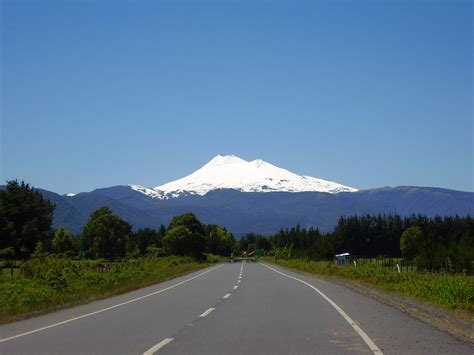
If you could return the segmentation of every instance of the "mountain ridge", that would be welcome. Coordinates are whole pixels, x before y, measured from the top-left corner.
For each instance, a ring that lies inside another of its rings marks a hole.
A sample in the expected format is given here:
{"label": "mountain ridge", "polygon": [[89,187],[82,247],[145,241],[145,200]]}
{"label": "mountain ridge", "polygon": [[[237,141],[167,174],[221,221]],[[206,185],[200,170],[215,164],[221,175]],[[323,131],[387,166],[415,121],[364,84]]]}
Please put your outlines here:
{"label": "mountain ridge", "polygon": [[153,199],[124,185],[97,189],[96,190],[71,196],[59,195],[49,191],[38,189],[46,197],[56,204],[53,227],[63,226],[78,234],[90,215],[94,210],[103,206],[109,206],[113,212],[132,225],[134,229],[149,227],[158,229],[161,224],[167,225],[175,215],[193,211],[203,223],[223,225],[237,236],[252,232],[269,235],[276,232],[281,228],[289,228],[299,223],[303,227],[316,227],[325,232],[332,230],[339,217],[366,214],[397,214],[403,217],[413,214],[422,214],[432,217],[437,215],[444,216],[474,216],[474,193],[439,188],[421,187],[387,187],[334,194],[319,192],[271,192],[267,193],[245,192],[229,189],[213,190],[204,195],[186,195],[170,199]]}

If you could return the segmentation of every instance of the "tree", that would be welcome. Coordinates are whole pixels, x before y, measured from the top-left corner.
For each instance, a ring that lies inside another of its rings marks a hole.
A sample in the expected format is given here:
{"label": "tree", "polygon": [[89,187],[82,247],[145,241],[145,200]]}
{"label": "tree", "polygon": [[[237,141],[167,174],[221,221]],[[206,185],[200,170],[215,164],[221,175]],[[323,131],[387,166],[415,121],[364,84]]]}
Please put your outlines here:
{"label": "tree", "polygon": [[198,259],[201,259],[206,246],[204,227],[200,221],[191,213],[186,213],[186,214],[179,216],[173,218],[162,240],[163,247],[169,254],[182,255],[187,255],[192,256]]}
{"label": "tree", "polygon": [[81,241],[81,245],[84,256],[94,258],[105,258],[111,260],[125,257],[131,233],[131,226],[119,217],[112,214],[111,209],[107,207],[103,207],[93,212],[83,230]]}
{"label": "tree", "polygon": [[182,215],[174,217],[171,222],[168,228],[172,228],[178,226],[184,226],[188,228],[191,232],[192,233],[197,236],[204,237],[205,232],[204,227],[202,224],[193,213],[187,213]]}
{"label": "tree", "polygon": [[92,229],[92,225],[94,221],[98,219],[103,215],[112,213],[108,207],[102,207],[93,212],[89,218],[88,222],[86,224],[83,229],[80,240],[80,245],[81,253],[84,257],[89,258],[94,258],[93,252],[94,234]]}
{"label": "tree", "polygon": [[38,242],[44,242],[48,239],[53,217],[54,205],[48,200],[44,199],[40,192],[35,190],[28,184],[14,180],[7,182],[6,190],[0,190],[0,249],[11,247],[14,249],[14,255],[21,258],[28,258],[34,250]]}
{"label": "tree", "polygon": [[168,254],[177,255],[191,255],[195,253],[194,246],[194,242],[192,234],[189,228],[182,226],[176,226],[168,229],[162,241],[164,248]]}
{"label": "tree", "polygon": [[147,228],[143,228],[145,229],[140,229],[135,232],[133,236],[133,241],[138,247],[143,256],[146,252],[148,247],[153,246],[158,248],[161,247],[161,240],[165,232],[160,228],[160,232],[153,229]]}
{"label": "tree", "polygon": [[229,256],[234,248],[235,244],[235,241],[232,235],[225,228],[214,225],[207,225],[206,228],[206,252],[211,253],[216,255]]}
{"label": "tree", "polygon": [[419,226],[414,226],[405,230],[402,234],[400,241],[400,249],[404,258],[411,259],[417,256],[420,251],[422,247],[423,239],[423,232]]}
{"label": "tree", "polygon": [[73,236],[61,225],[55,233],[52,243],[53,252],[58,254],[70,252],[71,253],[75,251],[75,241]]}

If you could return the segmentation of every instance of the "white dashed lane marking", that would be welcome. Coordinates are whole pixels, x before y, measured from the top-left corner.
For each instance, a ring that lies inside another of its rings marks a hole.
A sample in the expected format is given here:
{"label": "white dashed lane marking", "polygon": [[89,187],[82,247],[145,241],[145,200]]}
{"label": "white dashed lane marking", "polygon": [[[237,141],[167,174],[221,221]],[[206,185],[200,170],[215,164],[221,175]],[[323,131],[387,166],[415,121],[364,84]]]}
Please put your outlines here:
{"label": "white dashed lane marking", "polygon": [[152,355],[154,354],[160,349],[175,339],[173,338],[166,338],[160,342],[145,352],[144,353],[143,355]]}
{"label": "white dashed lane marking", "polygon": [[214,310],[216,309],[214,308],[210,308],[208,309],[199,316],[200,317],[205,317],[209,314]]}

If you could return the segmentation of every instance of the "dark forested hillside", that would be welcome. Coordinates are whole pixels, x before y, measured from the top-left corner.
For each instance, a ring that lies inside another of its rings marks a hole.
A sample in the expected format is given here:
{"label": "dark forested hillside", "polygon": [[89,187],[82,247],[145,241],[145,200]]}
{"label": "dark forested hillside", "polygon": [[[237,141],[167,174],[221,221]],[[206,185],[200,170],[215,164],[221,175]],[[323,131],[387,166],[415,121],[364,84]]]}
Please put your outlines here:
{"label": "dark forested hillside", "polygon": [[153,199],[125,186],[115,186],[76,195],[72,197],[63,196],[44,190],[39,190],[56,205],[53,226],[63,225],[75,233],[79,232],[92,211],[103,206],[109,206],[113,212],[131,224],[135,230],[144,227],[158,228],[163,224],[168,224],[174,216],[188,212],[193,212],[205,223],[225,226],[237,236],[252,232],[268,235],[276,232],[281,228],[290,228],[297,224],[306,228],[312,227],[317,228],[322,232],[327,232],[332,230],[341,216],[391,214],[397,214],[403,217],[413,214],[422,214],[432,218],[437,215],[446,216],[458,216],[474,215],[474,193],[427,187],[402,187],[373,189],[350,193],[335,194],[312,192],[291,193],[285,192],[261,193],[250,193],[231,190],[214,190],[203,196],[193,195],[166,200]]}

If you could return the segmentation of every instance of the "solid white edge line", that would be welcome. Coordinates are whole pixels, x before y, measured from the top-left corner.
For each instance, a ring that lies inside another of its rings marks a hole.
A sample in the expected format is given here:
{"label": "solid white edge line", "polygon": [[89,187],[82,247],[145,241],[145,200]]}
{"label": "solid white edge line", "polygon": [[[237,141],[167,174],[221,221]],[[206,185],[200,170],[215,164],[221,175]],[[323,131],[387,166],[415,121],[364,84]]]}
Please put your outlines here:
{"label": "solid white edge line", "polygon": [[146,298],[166,291],[181,285],[215,270],[223,265],[223,264],[217,266],[199,274],[171,286],[165,288],[145,295],[125,302],[96,311],[72,318],[56,323],[33,330],[16,335],[12,336],[2,339],[0,339],[0,343],[8,341],[17,338],[28,335],[38,332],[61,325],[77,320],[94,315],[116,308],[138,301]]}
{"label": "solid white edge line", "polygon": [[152,355],[160,349],[175,339],[173,338],[166,338],[142,354],[145,355]]}
{"label": "solid white edge line", "polygon": [[222,299],[226,299],[230,297],[231,295],[232,294],[228,293],[222,297],[224,298]]}
{"label": "solid white edge line", "polygon": [[214,308],[210,308],[208,309],[200,315],[198,316],[201,317],[205,317],[209,314],[214,310],[216,309]]}
{"label": "solid white edge line", "polygon": [[344,310],[328,297],[317,288],[309,283],[295,277],[288,275],[273,268],[265,264],[262,263],[260,264],[284,276],[295,280],[306,285],[311,288],[315,291],[336,309],[341,316],[346,320],[365,342],[374,354],[384,354],[371,339],[344,311]]}

